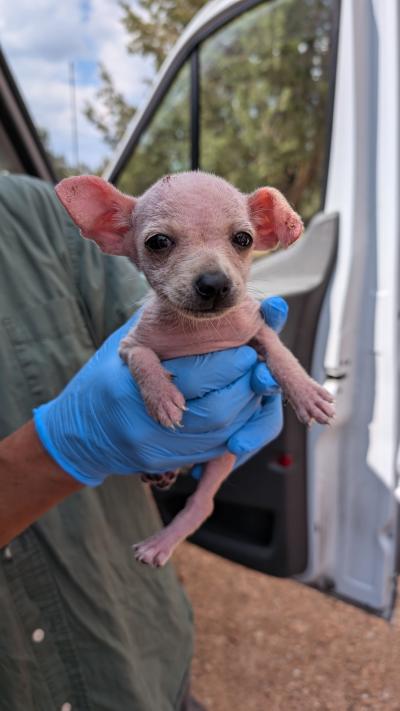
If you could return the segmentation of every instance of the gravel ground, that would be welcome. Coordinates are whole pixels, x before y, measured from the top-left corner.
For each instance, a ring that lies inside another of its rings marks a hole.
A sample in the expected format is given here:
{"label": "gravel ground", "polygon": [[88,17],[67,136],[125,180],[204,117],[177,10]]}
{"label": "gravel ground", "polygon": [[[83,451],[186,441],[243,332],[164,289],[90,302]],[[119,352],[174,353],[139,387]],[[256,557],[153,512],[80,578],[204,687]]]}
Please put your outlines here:
{"label": "gravel ground", "polygon": [[400,613],[389,623],[292,581],[271,578],[224,560],[185,542],[176,552],[174,560],[179,575],[192,601],[195,613],[197,635],[196,652],[193,668],[193,692],[209,711],[309,711],[316,709],[339,711],[360,711],[364,710],[400,711]]}

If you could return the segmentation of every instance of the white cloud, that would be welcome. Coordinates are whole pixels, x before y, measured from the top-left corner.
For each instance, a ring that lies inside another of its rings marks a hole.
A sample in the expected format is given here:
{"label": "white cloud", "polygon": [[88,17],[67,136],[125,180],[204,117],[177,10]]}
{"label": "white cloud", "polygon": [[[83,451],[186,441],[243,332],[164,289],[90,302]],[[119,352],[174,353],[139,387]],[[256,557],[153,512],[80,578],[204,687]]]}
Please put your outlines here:
{"label": "white cloud", "polygon": [[91,0],[91,17],[90,21],[93,34],[97,39],[100,47],[100,60],[110,69],[117,88],[128,98],[132,100],[141,95],[143,91],[143,79],[152,75],[151,61],[146,61],[138,56],[128,55],[126,47],[127,43],[127,36],[121,22],[121,10],[114,0]]}
{"label": "white cloud", "polygon": [[93,126],[87,121],[82,112],[86,101],[93,101],[99,82],[95,66],[99,62],[104,63],[114,80],[117,88],[131,103],[137,103],[147,90],[143,80],[153,75],[151,62],[127,53],[125,32],[120,21],[121,11],[116,0],[86,0],[85,7],[82,0],[70,0],[66,3],[59,3],[52,0],[12,0],[0,0],[0,36],[4,50],[29,108],[37,125],[48,130],[53,150],[62,153],[72,162],[71,103],[69,81],[69,63],[73,61],[77,69],[77,95],[80,158],[94,169],[109,152]]}
{"label": "white cloud", "polygon": [[14,57],[44,58],[58,62],[68,57],[72,53],[81,52],[83,48],[82,35],[77,29],[81,23],[80,5],[78,0],[73,0],[67,3],[60,3],[49,0],[35,0],[35,4],[27,0],[0,0],[0,32],[7,48]]}

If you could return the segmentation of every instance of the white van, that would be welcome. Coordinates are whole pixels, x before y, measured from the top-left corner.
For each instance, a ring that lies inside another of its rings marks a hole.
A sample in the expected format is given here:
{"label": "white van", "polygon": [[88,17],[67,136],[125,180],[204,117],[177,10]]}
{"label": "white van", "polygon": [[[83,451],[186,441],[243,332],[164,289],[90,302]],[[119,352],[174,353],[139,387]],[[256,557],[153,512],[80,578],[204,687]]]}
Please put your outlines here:
{"label": "white van", "polygon": [[[254,261],[252,280],[259,296],[276,293],[287,297],[291,312],[282,337],[308,370],[337,396],[337,418],[333,427],[314,426],[308,431],[287,407],[283,434],[228,479],[218,495],[214,514],[193,540],[217,553],[269,574],[296,577],[388,617],[392,611],[396,580],[398,451],[399,247],[399,3],[395,0],[238,0],[217,0],[208,4],[192,21],[163,66],[148,100],[133,120],[106,176],[127,192],[139,194],[164,173],[197,168],[218,173],[247,192],[265,183],[279,187],[307,221],[306,235],[292,249]],[[186,479],[159,500],[165,519],[181,506],[192,485]]]}
{"label": "white van", "polygon": [[[163,66],[148,100],[135,116],[106,176],[123,190],[137,195],[165,173],[198,168],[218,173],[246,192],[266,183],[282,189],[308,225],[303,239],[289,250],[254,260],[252,282],[257,295],[279,294],[286,297],[291,311],[282,338],[314,377],[336,394],[338,416],[333,426],[304,428],[287,406],[284,429],[279,438],[230,476],[218,495],[214,514],[194,537],[194,541],[230,559],[271,575],[292,576],[389,618],[396,591],[398,406],[399,396],[398,354],[399,190],[399,3],[395,0],[217,0],[205,6],[188,27]],[[13,100],[0,61],[0,145],[22,146],[18,160],[26,171],[52,179],[36,140],[29,142],[26,136],[32,128],[20,105],[6,113]],[[166,521],[178,510],[195,483],[185,476],[171,491],[159,496],[159,504]]]}

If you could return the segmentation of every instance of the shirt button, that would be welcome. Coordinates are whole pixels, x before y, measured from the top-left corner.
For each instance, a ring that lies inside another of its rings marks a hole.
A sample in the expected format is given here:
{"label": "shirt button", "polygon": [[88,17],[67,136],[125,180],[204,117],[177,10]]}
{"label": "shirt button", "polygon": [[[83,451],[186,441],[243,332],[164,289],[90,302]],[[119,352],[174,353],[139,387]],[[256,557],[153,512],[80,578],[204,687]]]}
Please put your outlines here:
{"label": "shirt button", "polygon": [[8,561],[12,560],[12,553],[11,548],[10,546],[6,546],[4,549],[3,554],[4,559]]}
{"label": "shirt button", "polygon": [[72,711],[72,706],[69,702],[65,702],[61,707],[60,711]]}
{"label": "shirt button", "polygon": [[45,633],[43,629],[39,628],[35,630],[34,630],[32,634],[32,639],[35,643],[39,643],[43,641],[45,637]]}

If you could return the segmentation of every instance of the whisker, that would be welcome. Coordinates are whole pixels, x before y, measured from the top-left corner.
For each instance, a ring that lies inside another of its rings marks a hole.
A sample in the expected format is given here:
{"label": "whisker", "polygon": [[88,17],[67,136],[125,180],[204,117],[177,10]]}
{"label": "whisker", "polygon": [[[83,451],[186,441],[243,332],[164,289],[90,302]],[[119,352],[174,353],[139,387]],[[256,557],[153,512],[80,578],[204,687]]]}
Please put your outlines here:
{"label": "whisker", "polygon": [[[210,323],[212,326],[217,335],[217,337],[220,337],[220,331],[217,326],[217,321],[218,323],[219,319],[212,319],[211,318]],[[225,317],[226,319],[226,316]]]}
{"label": "whisker", "polygon": [[247,290],[248,292],[257,293],[262,293],[262,290],[258,287],[253,284],[248,284],[247,286]]}

